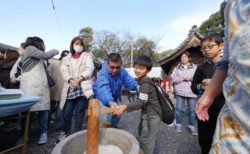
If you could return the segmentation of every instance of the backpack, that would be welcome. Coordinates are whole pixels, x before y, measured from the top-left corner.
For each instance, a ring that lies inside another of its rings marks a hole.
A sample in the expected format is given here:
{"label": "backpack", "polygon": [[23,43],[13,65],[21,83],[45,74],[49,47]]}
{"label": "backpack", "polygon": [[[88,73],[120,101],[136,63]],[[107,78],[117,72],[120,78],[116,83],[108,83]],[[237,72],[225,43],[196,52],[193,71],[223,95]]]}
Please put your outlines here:
{"label": "backpack", "polygon": [[155,87],[159,101],[160,107],[161,105],[162,115],[158,115],[160,116],[162,121],[167,124],[172,124],[174,120],[175,116],[175,108],[170,98],[169,97],[169,96],[160,86],[155,84],[152,80],[145,80],[147,81],[143,81],[143,83],[148,83],[154,87]]}

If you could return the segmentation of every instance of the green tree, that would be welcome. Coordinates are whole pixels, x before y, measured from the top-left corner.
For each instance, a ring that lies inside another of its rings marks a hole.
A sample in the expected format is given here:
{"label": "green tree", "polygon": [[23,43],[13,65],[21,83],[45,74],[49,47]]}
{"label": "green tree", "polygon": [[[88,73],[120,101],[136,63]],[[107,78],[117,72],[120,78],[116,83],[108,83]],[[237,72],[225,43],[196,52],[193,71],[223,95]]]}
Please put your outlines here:
{"label": "green tree", "polygon": [[223,2],[222,4],[221,2],[220,10],[214,13],[210,16],[208,20],[204,21],[200,26],[199,29],[202,35],[207,35],[211,33],[219,33],[223,35],[224,35],[224,16],[223,14],[226,3],[227,2]]}
{"label": "green tree", "polygon": [[94,33],[92,28],[90,27],[85,27],[81,29],[79,33],[79,37],[83,40],[85,47],[87,51],[90,51],[92,46],[93,36]]}
{"label": "green tree", "polygon": [[[130,40],[127,40],[123,41],[123,45],[122,47],[123,51],[121,54],[123,58],[123,62],[125,67],[130,67],[131,65],[131,59],[133,59],[137,56],[143,54],[147,55],[151,57],[156,66],[158,58],[156,50],[156,45],[155,41],[151,40],[148,39],[144,37],[140,37],[134,41]],[[133,51],[133,54],[130,53]],[[133,55],[133,57],[130,56]],[[132,50],[131,48],[132,46]]]}
{"label": "green tree", "polygon": [[95,42],[94,40],[95,47],[94,45],[95,50],[101,50],[106,52],[106,56],[107,55],[112,52],[116,52],[118,53],[122,52],[122,48],[123,42],[120,38],[119,36],[114,33],[106,31],[101,31],[96,33],[95,34]]}
{"label": "green tree", "polygon": [[104,63],[107,59],[107,55],[105,50],[98,49],[94,49],[92,52],[98,60],[102,63]]}
{"label": "green tree", "polygon": [[137,52],[137,56],[138,55],[144,54],[150,56],[155,64],[156,64],[157,59],[158,59],[156,51],[156,45],[155,41],[147,39],[147,38],[142,37],[142,38],[137,39],[136,43],[135,41],[135,47]]}
{"label": "green tree", "polygon": [[[119,53],[122,57],[123,61],[123,65],[126,67],[130,67],[131,63],[131,59],[133,60],[135,57],[141,54],[145,54],[151,57],[155,65],[157,65],[158,55],[156,51],[157,44],[156,42],[145,37],[143,37],[135,38],[135,35],[128,33],[124,36],[120,34],[122,33],[117,34],[109,31],[99,31],[94,33],[93,29],[90,27],[85,27],[80,30],[79,35],[83,40],[85,44],[86,49],[89,51],[91,50],[92,52],[96,57],[98,59],[102,62],[106,61],[107,58],[109,53],[114,52]],[[132,52],[133,50],[133,54],[131,54]],[[133,55],[132,57],[130,56]]]}

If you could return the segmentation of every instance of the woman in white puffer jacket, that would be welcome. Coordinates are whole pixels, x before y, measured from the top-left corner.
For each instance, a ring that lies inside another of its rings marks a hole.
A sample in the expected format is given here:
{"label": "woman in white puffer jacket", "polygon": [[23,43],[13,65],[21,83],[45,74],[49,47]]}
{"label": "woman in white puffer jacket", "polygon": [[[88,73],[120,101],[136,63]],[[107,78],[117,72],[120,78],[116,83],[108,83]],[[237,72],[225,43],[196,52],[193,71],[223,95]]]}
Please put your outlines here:
{"label": "woman in white puffer jacket", "polygon": [[[93,56],[91,53],[85,52],[84,45],[83,41],[79,37],[75,37],[71,42],[70,49],[70,54],[63,58],[61,67],[61,71],[64,81],[61,98],[60,107],[63,111],[64,122],[62,130],[63,130],[63,134],[68,135],[75,132],[82,130],[82,122],[85,115],[85,111],[88,106],[88,99],[93,95],[92,82],[92,78],[94,70]],[[73,112],[75,113],[75,121],[74,125],[73,132],[70,131]]]}

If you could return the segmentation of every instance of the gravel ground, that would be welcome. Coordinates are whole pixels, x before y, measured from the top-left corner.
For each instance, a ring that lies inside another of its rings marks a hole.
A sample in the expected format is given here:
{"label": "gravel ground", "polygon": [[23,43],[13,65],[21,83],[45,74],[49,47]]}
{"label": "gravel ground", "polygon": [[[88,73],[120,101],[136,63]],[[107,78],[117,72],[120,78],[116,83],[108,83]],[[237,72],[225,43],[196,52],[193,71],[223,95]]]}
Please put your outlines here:
{"label": "gravel ground", "polygon": [[[170,127],[164,123],[162,123],[159,131],[157,134],[157,136],[155,148],[155,154],[199,154],[201,153],[200,148],[198,142],[198,137],[193,135],[189,133],[187,129],[187,125],[183,125],[182,133],[177,133],[174,128],[175,127]],[[136,111],[129,113],[125,113],[122,117],[120,122],[118,126],[119,128],[129,132],[135,136],[137,139],[138,137],[138,127],[140,119],[140,111]],[[185,110],[185,118],[183,119],[183,123],[187,123],[187,113]],[[127,101],[123,101],[123,102],[128,103]],[[122,100],[126,100],[125,98]]]}
{"label": "gravel ground", "polygon": [[[182,133],[177,133],[174,128],[162,123],[159,132],[157,133],[157,137],[155,149],[155,154],[197,154],[201,153],[200,148],[198,144],[198,140],[197,136],[191,135],[188,131],[186,125],[183,125]],[[31,132],[31,136],[28,141],[27,154],[46,154],[51,153],[52,149],[54,148],[56,139],[58,135],[54,130],[54,125],[52,124],[49,131],[49,142],[44,145],[37,145],[38,135],[38,131],[37,127],[33,127]],[[138,139],[138,128],[140,117],[140,111],[133,111],[135,112],[126,113],[122,115],[121,120],[118,126],[119,128],[124,130],[132,134]],[[20,131],[13,132],[7,133],[0,132],[0,152],[4,148],[12,145],[18,138]],[[122,98],[123,103],[128,103],[126,96]],[[185,115],[184,122],[187,123],[187,113],[185,110]],[[9,154],[16,154],[20,153],[20,150],[17,150]],[[84,127],[87,126],[83,123]]]}

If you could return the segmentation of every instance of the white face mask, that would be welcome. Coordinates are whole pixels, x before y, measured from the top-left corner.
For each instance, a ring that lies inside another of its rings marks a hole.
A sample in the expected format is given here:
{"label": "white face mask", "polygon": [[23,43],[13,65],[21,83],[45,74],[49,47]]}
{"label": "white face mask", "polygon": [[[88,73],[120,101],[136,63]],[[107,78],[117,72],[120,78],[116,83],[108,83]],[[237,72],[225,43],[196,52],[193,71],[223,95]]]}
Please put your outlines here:
{"label": "white face mask", "polygon": [[83,51],[83,46],[78,45],[74,45],[74,49],[76,53],[79,53]]}

